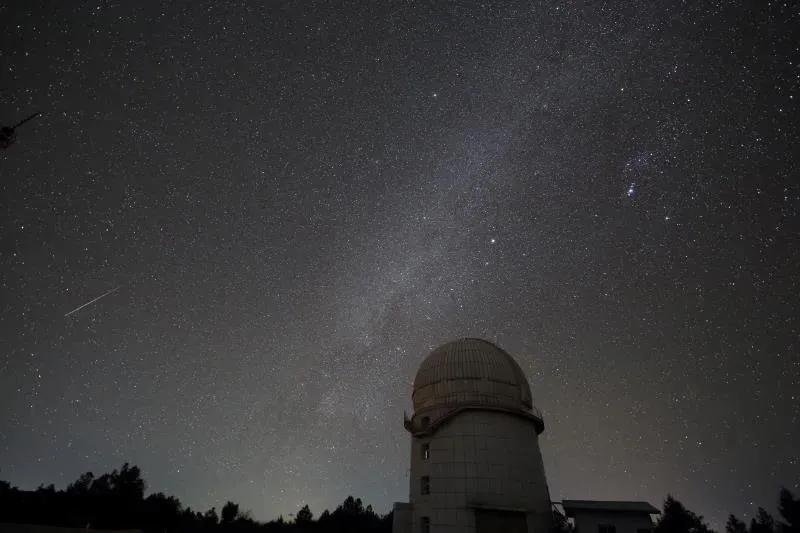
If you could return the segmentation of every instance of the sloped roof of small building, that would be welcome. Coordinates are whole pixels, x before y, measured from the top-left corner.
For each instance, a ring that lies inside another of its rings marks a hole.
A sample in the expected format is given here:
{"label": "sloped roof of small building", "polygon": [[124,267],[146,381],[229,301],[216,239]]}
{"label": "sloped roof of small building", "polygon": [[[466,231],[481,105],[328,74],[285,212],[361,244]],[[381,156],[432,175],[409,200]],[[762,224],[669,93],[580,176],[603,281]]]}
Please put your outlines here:
{"label": "sloped roof of small building", "polygon": [[567,516],[572,518],[576,512],[609,512],[632,513],[660,514],[660,510],[648,503],[643,501],[608,501],[586,500],[563,500],[562,505]]}

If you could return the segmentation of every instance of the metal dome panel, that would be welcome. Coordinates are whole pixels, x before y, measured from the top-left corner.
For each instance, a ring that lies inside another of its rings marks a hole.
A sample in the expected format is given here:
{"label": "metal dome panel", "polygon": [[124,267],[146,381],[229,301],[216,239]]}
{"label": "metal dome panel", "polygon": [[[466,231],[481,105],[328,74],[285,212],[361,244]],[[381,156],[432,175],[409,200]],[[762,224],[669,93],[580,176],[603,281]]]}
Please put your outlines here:
{"label": "metal dome panel", "polygon": [[532,401],[530,388],[524,373],[514,359],[506,352],[492,343],[481,339],[465,338],[445,344],[433,350],[421,364],[414,382],[413,399],[415,411],[442,406],[455,407],[461,405],[481,405],[511,408],[532,409]]}

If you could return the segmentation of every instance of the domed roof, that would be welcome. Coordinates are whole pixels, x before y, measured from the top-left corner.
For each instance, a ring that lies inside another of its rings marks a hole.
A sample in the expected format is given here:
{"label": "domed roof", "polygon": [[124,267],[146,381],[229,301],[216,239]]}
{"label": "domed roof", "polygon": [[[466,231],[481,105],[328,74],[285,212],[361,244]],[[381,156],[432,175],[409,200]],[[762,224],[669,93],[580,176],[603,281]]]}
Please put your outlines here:
{"label": "domed roof", "polygon": [[415,377],[412,396],[415,411],[437,407],[456,407],[464,405],[477,406],[482,405],[525,410],[532,410],[532,397],[528,382],[522,369],[508,353],[492,343],[481,339],[465,338],[447,343],[433,350],[422,363]]}

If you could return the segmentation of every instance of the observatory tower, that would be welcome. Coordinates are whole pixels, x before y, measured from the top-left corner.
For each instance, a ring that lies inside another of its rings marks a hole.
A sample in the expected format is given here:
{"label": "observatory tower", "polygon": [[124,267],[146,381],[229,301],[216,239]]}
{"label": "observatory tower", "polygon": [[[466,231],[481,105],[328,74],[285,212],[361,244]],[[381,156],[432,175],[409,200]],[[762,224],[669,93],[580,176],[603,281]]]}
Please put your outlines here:
{"label": "observatory tower", "polygon": [[411,435],[410,503],[395,503],[393,531],[400,533],[450,533],[463,532],[486,533],[548,533],[553,513],[537,437],[545,430],[541,414],[533,405],[530,387],[522,369],[510,355],[496,345],[480,339],[467,338],[448,343],[432,351],[421,364],[413,384],[413,415],[405,420],[405,426]]}

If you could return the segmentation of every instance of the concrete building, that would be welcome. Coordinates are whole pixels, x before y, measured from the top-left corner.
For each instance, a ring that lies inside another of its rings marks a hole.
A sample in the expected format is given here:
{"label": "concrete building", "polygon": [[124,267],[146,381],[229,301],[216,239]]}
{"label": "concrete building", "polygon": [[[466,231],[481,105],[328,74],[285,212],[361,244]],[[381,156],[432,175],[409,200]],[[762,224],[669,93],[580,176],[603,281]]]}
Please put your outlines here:
{"label": "concrete building", "polygon": [[573,520],[576,533],[652,533],[653,529],[652,515],[659,514],[659,510],[646,502],[569,500],[564,500],[562,504],[565,516]]}
{"label": "concrete building", "polygon": [[537,437],[545,430],[542,417],[533,405],[530,387],[522,370],[510,355],[492,343],[478,339],[462,339],[438,347],[422,362],[413,385],[413,415],[405,420],[405,426],[411,435],[410,503],[395,505],[393,532],[397,533],[462,532],[490,533],[547,532],[551,522],[551,504]]}
{"label": "concrete building", "polygon": [[[553,511],[537,437],[545,430],[541,413],[533,404],[530,387],[523,371],[513,358],[498,346],[481,339],[467,338],[448,343],[435,349],[422,362],[414,380],[412,396],[414,414],[403,421],[411,437],[411,457],[409,503],[396,503],[394,507],[393,533],[549,533],[553,524]],[[643,502],[594,502],[572,500],[564,502],[565,511],[578,527],[578,533],[642,533],[653,525],[649,515],[655,509]]]}

